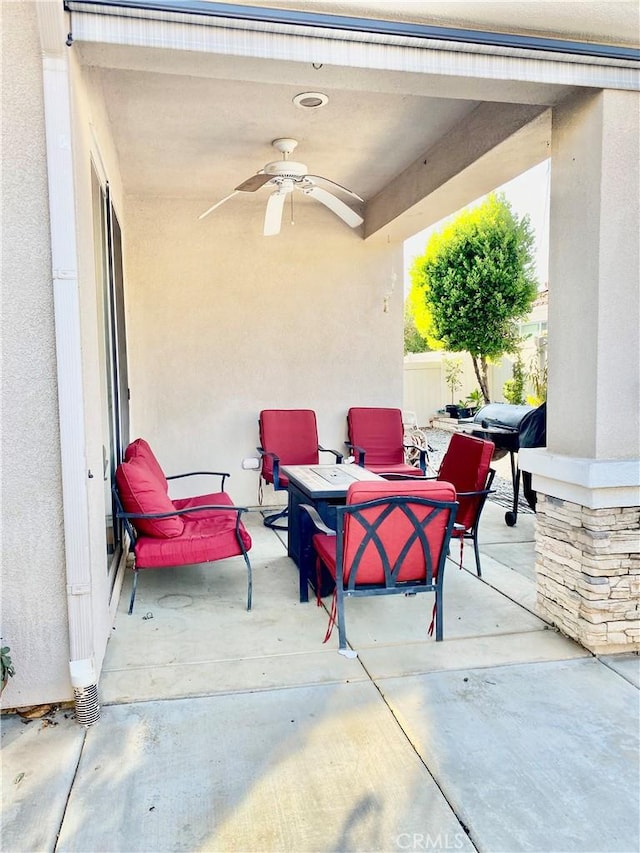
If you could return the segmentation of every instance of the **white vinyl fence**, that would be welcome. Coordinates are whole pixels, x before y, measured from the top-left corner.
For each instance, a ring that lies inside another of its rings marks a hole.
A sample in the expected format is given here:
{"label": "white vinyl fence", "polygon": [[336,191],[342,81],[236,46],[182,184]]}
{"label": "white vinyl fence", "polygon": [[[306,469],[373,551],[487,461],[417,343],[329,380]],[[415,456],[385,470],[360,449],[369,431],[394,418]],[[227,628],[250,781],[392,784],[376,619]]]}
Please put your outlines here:
{"label": "white vinyl fence", "polygon": [[[415,412],[418,426],[428,426],[433,418],[448,404],[457,403],[479,387],[469,353],[448,353],[439,351],[407,355],[404,359],[403,382],[403,411]],[[504,402],[502,391],[505,382],[512,377],[512,360],[505,357],[498,365],[489,365],[488,376],[491,402]],[[461,378],[462,386],[456,390],[453,401],[449,389],[445,381],[445,359],[460,359],[463,369]]]}

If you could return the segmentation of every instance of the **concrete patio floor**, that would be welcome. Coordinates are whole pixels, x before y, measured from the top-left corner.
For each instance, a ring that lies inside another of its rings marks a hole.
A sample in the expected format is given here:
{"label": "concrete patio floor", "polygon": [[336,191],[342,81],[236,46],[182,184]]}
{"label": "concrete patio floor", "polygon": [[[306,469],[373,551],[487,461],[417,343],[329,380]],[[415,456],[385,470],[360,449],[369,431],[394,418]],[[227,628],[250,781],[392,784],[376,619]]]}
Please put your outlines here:
{"label": "concrete patio floor", "polygon": [[427,637],[432,596],[368,598],[347,601],[347,635],[359,657],[348,660],[337,653],[337,633],[323,646],[328,607],[298,603],[296,568],[286,555],[285,537],[265,529],[258,511],[247,520],[253,539],[254,607],[245,611],[246,573],[242,560],[141,574],[133,616],[126,615],[131,577],[125,583],[100,682],[101,720],[88,730],[77,726],[69,710],[28,722],[15,715],[2,716],[3,851],[116,851],[421,851],[638,851],[640,847],[639,711],[640,659],[636,655],[596,658],[535,616],[534,516],[522,514],[515,529],[504,525],[504,507],[488,503],[481,527],[483,579],[476,578],[472,548],[465,548],[463,570],[450,560],[444,580],[444,642]]}

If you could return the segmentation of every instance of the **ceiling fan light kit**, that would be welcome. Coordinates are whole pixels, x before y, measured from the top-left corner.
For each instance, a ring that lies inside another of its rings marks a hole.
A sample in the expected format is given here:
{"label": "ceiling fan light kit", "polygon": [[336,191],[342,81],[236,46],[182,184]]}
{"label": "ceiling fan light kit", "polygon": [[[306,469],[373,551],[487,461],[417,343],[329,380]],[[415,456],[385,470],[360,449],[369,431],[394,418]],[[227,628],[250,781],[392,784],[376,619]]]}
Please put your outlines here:
{"label": "ceiling fan light kit", "polygon": [[[238,185],[232,193],[217,202],[200,215],[201,220],[239,192],[254,192],[268,184],[274,188],[267,202],[263,231],[264,236],[274,236],[280,232],[285,198],[297,189],[325,206],[352,228],[358,227],[363,221],[363,217],[338,197],[326,189],[317,185],[316,181],[321,181],[334,187],[360,202],[364,201],[359,195],[343,186],[325,177],[309,174],[306,164],[288,159],[298,145],[297,140],[287,137],[273,139],[272,144],[282,155],[282,159],[268,163],[257,174],[253,175]],[[321,93],[303,93],[300,97],[313,95],[319,97]]]}

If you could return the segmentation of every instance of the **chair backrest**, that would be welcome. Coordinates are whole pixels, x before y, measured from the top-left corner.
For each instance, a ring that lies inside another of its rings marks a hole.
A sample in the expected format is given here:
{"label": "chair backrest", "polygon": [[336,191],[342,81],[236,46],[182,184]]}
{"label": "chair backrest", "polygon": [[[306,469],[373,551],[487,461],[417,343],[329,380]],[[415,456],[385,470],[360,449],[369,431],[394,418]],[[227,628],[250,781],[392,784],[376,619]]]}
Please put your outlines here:
{"label": "chair backrest", "polygon": [[[315,411],[306,409],[268,409],[260,412],[259,423],[260,444],[263,450],[274,453],[279,457],[281,465],[295,465],[318,464],[319,460],[317,425]],[[262,462],[262,475],[267,482],[273,482],[273,462],[268,456],[264,456]]]}
{"label": "chair backrest", "polygon": [[400,464],[404,462],[404,453],[403,442],[404,430],[401,410],[395,408],[353,407],[348,410],[347,420],[349,441],[353,444],[362,447],[365,451],[365,465],[389,465]]}
{"label": "chair backrest", "polygon": [[124,462],[130,462],[134,459],[142,460],[147,466],[150,471],[158,480],[162,485],[166,493],[168,493],[168,483],[163,470],[149,444],[143,438],[138,438],[127,446],[124,456]]}
{"label": "chair backrest", "polygon": [[[138,456],[122,463],[117,467],[115,477],[119,500],[125,512],[137,514],[170,513],[175,512],[175,507],[158,478],[145,459]],[[180,536],[184,529],[184,521],[179,515],[164,518],[134,519],[130,522],[139,533],[156,538],[166,539]]]}
{"label": "chair backrest", "polygon": [[363,584],[378,584],[390,588],[401,582],[414,581],[430,584],[436,581],[444,563],[456,513],[456,490],[449,482],[423,481],[370,482],[354,483],[348,488],[346,506],[338,509],[338,515],[343,517],[342,544],[343,578],[350,588]]}
{"label": "chair backrest", "polygon": [[476,516],[484,501],[482,496],[465,497],[460,495],[461,492],[471,492],[485,490],[494,450],[494,443],[462,433],[453,433],[438,472],[438,480],[443,480],[453,484],[458,495],[459,506],[456,522],[468,529],[475,523]]}

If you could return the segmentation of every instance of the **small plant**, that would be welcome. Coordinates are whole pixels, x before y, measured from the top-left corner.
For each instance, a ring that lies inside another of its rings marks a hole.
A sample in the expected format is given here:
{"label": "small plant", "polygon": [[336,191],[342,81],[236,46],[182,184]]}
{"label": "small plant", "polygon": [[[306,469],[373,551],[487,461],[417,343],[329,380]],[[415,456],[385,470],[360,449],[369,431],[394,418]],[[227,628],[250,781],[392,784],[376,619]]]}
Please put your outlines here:
{"label": "small plant", "polygon": [[10,656],[10,649],[7,645],[0,648],[0,662],[1,678],[0,683],[3,689],[10,677],[15,676],[15,669]]}
{"label": "small plant", "polygon": [[448,359],[444,358],[443,362],[445,374],[445,381],[451,393],[451,404],[454,405],[454,396],[457,389],[461,387],[462,383],[462,371],[463,371],[461,359],[457,358],[453,359]]}
{"label": "small plant", "polygon": [[483,403],[483,397],[481,391],[478,389],[474,389],[467,397],[465,403],[468,408],[475,410],[481,407]]}
{"label": "small plant", "polygon": [[527,375],[525,371],[524,364],[520,353],[519,352],[512,366],[512,379],[505,381],[503,388],[503,394],[507,402],[514,405],[520,405],[525,403],[525,383]]}

